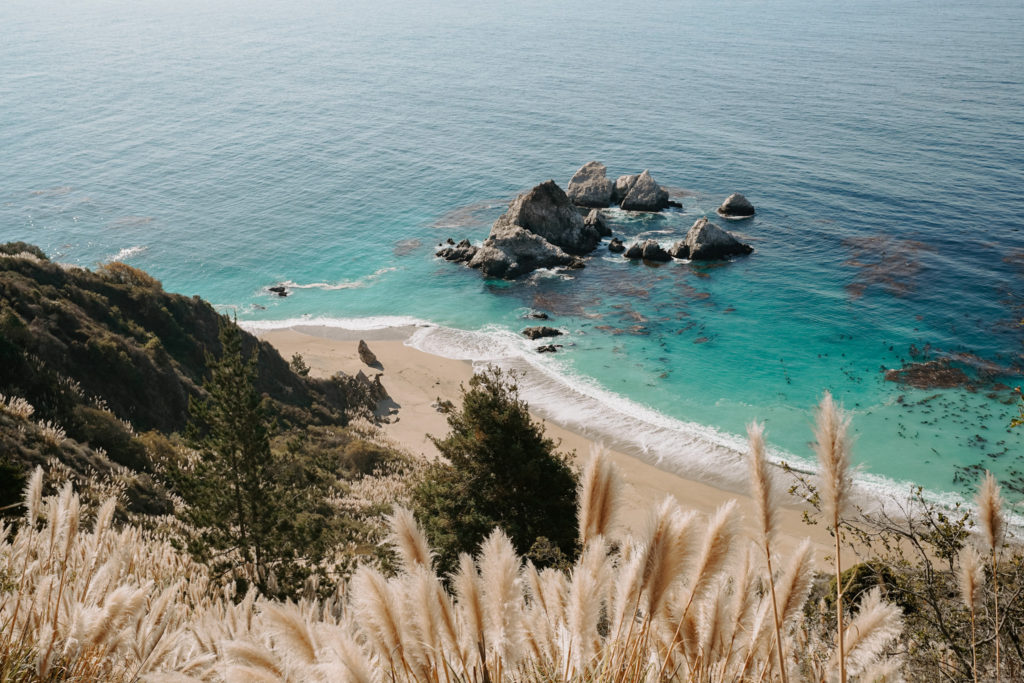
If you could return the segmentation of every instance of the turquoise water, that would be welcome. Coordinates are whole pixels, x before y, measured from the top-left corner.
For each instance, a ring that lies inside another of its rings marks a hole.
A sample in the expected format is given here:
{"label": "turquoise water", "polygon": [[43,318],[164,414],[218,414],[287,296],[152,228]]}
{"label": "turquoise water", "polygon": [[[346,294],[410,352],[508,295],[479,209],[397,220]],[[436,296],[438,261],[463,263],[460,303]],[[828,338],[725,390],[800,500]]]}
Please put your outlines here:
{"label": "turquoise water", "polygon": [[[567,423],[635,442],[675,468],[713,479],[736,463],[732,453],[747,421],[762,418],[780,456],[810,458],[810,409],[828,388],[855,412],[856,458],[873,474],[943,492],[961,491],[957,468],[981,463],[1009,481],[1021,469],[1022,435],[1006,430],[1014,410],[1007,387],[1020,382],[1024,288],[1024,6],[1019,2],[648,2],[641,10],[613,2],[560,3],[390,2],[29,2],[6,0],[0,14],[0,238],[36,242],[57,260],[89,266],[118,257],[157,276],[169,290],[200,295],[250,321],[353,318],[404,316],[444,326],[416,343],[439,352],[480,358],[495,354],[542,371],[530,398]],[[433,259],[433,247],[447,236],[480,240],[514,194],[550,177],[564,185],[579,164],[600,159],[614,176],[647,168],[684,203],[684,210],[655,216],[611,215],[616,233],[674,241],[732,191],[742,191],[759,209],[755,220],[727,225],[756,247],[754,255],[726,264],[641,266],[598,250],[584,271],[541,274],[513,284],[485,281],[475,272]],[[932,358],[957,353],[999,369],[979,390],[914,390],[883,381],[882,368],[899,367],[928,344]],[[546,310],[568,334],[556,358],[542,357],[514,338],[528,309]],[[270,296],[264,288],[285,281],[294,287],[286,300]]]}

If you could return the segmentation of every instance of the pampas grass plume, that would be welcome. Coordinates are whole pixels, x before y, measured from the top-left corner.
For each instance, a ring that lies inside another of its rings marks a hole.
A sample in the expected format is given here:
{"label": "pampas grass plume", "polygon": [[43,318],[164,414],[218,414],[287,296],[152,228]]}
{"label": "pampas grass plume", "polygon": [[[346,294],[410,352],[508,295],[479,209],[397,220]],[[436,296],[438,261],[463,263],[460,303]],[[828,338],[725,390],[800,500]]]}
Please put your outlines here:
{"label": "pampas grass plume", "polygon": [[580,485],[578,498],[579,502],[578,520],[580,544],[584,547],[598,536],[607,536],[616,516],[621,486],[621,481],[604,448],[595,446],[591,452],[591,458],[584,470]]}

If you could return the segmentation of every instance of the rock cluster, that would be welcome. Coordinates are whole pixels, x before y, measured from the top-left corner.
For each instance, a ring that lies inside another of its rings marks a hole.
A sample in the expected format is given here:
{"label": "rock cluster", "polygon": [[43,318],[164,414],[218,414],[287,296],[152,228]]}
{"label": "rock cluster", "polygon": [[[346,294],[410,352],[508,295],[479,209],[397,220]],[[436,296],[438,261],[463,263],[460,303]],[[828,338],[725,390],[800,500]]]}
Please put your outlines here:
{"label": "rock cluster", "polygon": [[642,242],[635,242],[624,252],[624,257],[630,259],[641,259],[654,262],[666,262],[672,259],[670,256],[660,245],[656,240],[648,239]]}
{"label": "rock cluster", "polygon": [[568,197],[578,206],[592,208],[604,208],[618,204],[623,210],[657,212],[672,206],[681,207],[677,202],[670,202],[668,192],[654,181],[648,170],[636,175],[622,175],[613,184],[606,176],[607,167],[596,161],[591,161],[580,168],[573,176],[568,185]]}
{"label": "rock cluster", "polygon": [[579,256],[593,251],[600,241],[599,227],[592,221],[586,222],[564,192],[553,180],[549,180],[520,195],[510,203],[508,210],[494,222],[488,237],[480,247],[471,246],[466,240],[438,251],[437,255],[450,261],[463,262],[491,277],[512,279],[541,268],[565,267],[578,268],[585,265]]}
{"label": "rock cluster", "polygon": [[666,252],[657,241],[652,239],[634,242],[625,250],[624,257],[631,259],[641,259],[654,262],[665,262],[673,258],[703,261],[710,260],[721,260],[734,255],[750,254],[754,250],[748,245],[740,242],[728,232],[711,223],[705,218],[700,218],[692,225],[684,239],[677,242]]}

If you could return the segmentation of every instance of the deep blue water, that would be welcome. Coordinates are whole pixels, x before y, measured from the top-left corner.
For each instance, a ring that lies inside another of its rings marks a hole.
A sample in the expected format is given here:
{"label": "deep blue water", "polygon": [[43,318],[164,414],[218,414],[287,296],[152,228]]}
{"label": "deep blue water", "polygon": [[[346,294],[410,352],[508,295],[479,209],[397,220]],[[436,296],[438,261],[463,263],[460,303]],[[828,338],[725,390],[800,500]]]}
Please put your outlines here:
{"label": "deep blue water", "polygon": [[[1016,2],[652,2],[638,8],[617,2],[309,2],[5,1],[0,8],[0,238],[32,241],[60,261],[89,266],[118,257],[157,276],[169,290],[201,295],[246,320],[407,316],[446,326],[423,347],[482,358],[497,348],[548,373],[549,383],[531,385],[531,397],[565,422],[621,434],[625,413],[666,428],[640,444],[679,469],[714,479],[748,420],[765,419],[770,442],[783,454],[809,458],[811,408],[828,388],[856,413],[857,458],[871,473],[941,491],[960,491],[956,468],[981,463],[1007,480],[1021,468],[1022,436],[1007,429],[1014,407],[1007,387],[1021,381],[1024,304],[1024,4]],[[607,163],[611,177],[646,169],[683,199],[684,210],[656,216],[609,214],[617,234],[674,241],[732,191],[743,191],[759,209],[755,220],[727,225],[756,247],[754,255],[717,266],[631,264],[600,249],[582,272],[540,275],[513,284],[485,281],[475,272],[433,259],[433,247],[447,236],[480,240],[514,194],[551,177],[564,186],[576,168],[592,158]],[[915,390],[884,381],[882,370],[910,361],[912,347],[1000,368],[975,390]],[[529,308],[547,310],[568,334],[557,358],[540,357],[515,337]],[[296,285],[288,299],[273,298],[264,289],[281,281]],[[560,378],[596,397],[600,406],[586,407]]]}

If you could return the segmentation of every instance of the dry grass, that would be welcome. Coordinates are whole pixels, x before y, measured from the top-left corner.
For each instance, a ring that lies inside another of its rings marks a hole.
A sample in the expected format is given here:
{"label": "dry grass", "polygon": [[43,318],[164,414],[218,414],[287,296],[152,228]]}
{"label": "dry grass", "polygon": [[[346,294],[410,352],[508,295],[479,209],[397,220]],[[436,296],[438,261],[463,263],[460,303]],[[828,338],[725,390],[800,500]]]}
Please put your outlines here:
{"label": "dry grass", "polygon": [[[36,470],[26,489],[23,517],[0,534],[0,681],[357,681],[361,683],[490,683],[528,681],[588,683],[838,680],[843,670],[857,681],[900,680],[900,663],[885,656],[901,632],[901,614],[876,591],[869,593],[844,629],[845,650],[828,649],[831,636],[804,615],[814,570],[809,542],[781,562],[773,553],[775,492],[763,460],[760,429],[751,429],[752,472],[759,509],[759,531],[753,543],[742,535],[738,506],[729,502],[705,520],[668,499],[652,511],[648,529],[638,536],[607,540],[621,486],[614,468],[598,454],[583,477],[579,518],[582,553],[569,571],[539,570],[516,554],[506,535],[496,529],[473,558],[464,554],[453,577],[437,576],[422,530],[409,512],[399,507],[390,518],[391,538],[401,560],[399,573],[389,577],[373,566],[363,566],[326,601],[279,602],[217,588],[204,569],[153,532],[112,526],[113,499],[87,510],[68,482],[55,496],[43,497],[43,471]],[[766,568],[773,559],[781,569],[776,573]]]}

